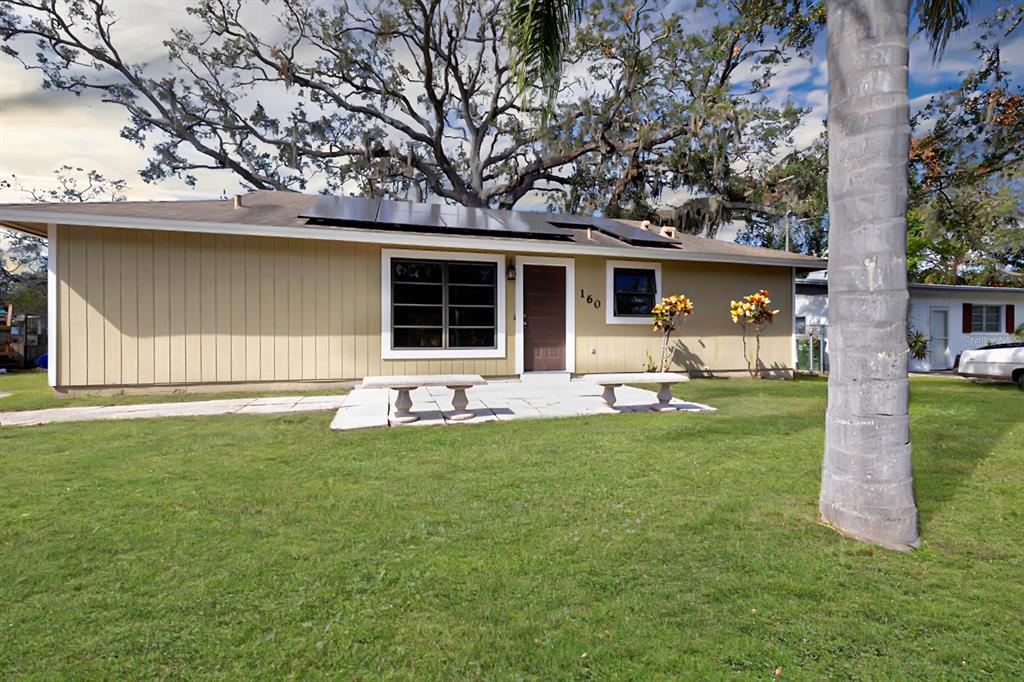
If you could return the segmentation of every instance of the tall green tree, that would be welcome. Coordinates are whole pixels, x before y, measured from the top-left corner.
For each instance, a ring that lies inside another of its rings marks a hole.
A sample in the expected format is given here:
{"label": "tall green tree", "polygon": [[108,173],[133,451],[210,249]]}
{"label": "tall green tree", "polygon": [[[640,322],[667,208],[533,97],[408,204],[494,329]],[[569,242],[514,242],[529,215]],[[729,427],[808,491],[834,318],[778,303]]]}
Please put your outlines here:
{"label": "tall green tree", "polygon": [[1024,1],[1012,6],[1000,5],[992,16],[979,23],[982,32],[973,45],[977,67],[965,73],[959,86],[932,98],[912,121],[915,131],[910,150],[910,229],[908,239],[908,263],[910,276],[918,281],[955,284],[1024,285],[1024,169],[1024,86],[1003,65],[1001,45],[1024,25]]}
{"label": "tall green tree", "polygon": [[[906,256],[908,176],[910,129],[908,89],[910,0],[827,0],[829,95],[828,138],[829,274],[831,368],[819,510],[823,521],[845,535],[893,549],[908,549],[919,545],[917,510],[914,495],[908,410],[909,388],[907,373],[906,315],[908,302]],[[967,22],[966,5],[958,0],[920,0],[917,12],[937,58],[942,52],[951,34]],[[568,41],[568,24],[556,1],[526,0],[511,7],[512,27],[522,26],[521,18],[528,15],[531,31],[549,41]],[[545,88],[558,77],[549,60],[532,55],[516,56],[527,76],[539,77]],[[512,41],[536,51],[543,42],[539,37]]]}
{"label": "tall green tree", "polygon": [[822,257],[827,255],[828,230],[827,199],[827,168],[828,160],[826,139],[823,135],[807,148],[793,151],[777,163],[769,165],[746,189],[749,200],[768,209],[748,215],[744,226],[737,236],[737,242],[768,248],[787,249],[796,252]]}

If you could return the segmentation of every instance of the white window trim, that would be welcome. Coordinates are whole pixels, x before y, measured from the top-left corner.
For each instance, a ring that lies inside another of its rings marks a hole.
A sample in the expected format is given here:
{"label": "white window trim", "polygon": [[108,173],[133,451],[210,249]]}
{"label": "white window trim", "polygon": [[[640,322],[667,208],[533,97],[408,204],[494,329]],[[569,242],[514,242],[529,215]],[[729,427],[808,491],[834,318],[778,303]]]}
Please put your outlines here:
{"label": "white window trim", "polygon": [[607,260],[606,265],[606,290],[605,303],[607,324],[630,325],[652,325],[653,316],[617,316],[614,311],[615,306],[614,293],[614,268],[647,269],[654,271],[656,284],[655,303],[661,302],[662,294],[661,262],[612,260]]}
{"label": "white window trim", "polygon": [[[505,313],[506,306],[505,255],[498,254],[398,249],[381,249],[381,356],[383,360],[444,359],[506,358],[506,336]],[[393,349],[391,333],[391,260],[395,258],[406,258],[455,261],[469,261],[494,263],[497,269],[496,296],[497,311],[496,348],[464,349]]]}
{"label": "white window trim", "polygon": [[525,333],[523,323],[524,297],[523,286],[525,265],[561,266],[566,269],[565,278],[565,372],[574,373],[576,353],[575,324],[575,262],[573,258],[566,258],[527,256],[515,256],[516,277],[515,288],[515,353],[516,373],[520,375],[525,374],[524,339]]}

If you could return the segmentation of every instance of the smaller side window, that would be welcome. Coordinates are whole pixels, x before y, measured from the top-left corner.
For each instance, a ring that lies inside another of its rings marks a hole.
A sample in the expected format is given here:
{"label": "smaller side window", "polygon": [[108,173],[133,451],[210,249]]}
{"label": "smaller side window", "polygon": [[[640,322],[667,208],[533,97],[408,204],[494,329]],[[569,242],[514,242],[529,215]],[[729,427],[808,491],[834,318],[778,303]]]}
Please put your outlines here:
{"label": "smaller side window", "polygon": [[971,327],[973,332],[990,333],[996,333],[1000,331],[1001,327],[1001,311],[1000,306],[984,305],[973,305],[971,311],[972,322]]}
{"label": "smaller side window", "polygon": [[795,333],[798,335],[804,335],[807,333],[806,316],[797,316],[795,320]]}
{"label": "smaller side window", "polygon": [[615,267],[614,272],[614,311],[616,316],[649,316],[656,302],[657,288],[655,272],[653,269],[625,268]]}

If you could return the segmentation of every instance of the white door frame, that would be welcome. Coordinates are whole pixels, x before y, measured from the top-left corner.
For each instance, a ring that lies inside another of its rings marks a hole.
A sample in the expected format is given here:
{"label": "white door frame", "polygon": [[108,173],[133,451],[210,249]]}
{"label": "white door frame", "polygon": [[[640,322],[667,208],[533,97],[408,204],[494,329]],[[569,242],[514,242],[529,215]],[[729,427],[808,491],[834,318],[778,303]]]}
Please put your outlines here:
{"label": "white door frame", "polygon": [[[928,327],[929,348],[928,365],[930,370],[944,370],[949,368],[950,364],[950,308],[947,306],[929,306]],[[932,314],[939,311],[945,312],[946,327],[945,332],[946,348],[942,367],[933,367],[934,348],[932,346]]]}
{"label": "white door frame", "polygon": [[523,315],[524,297],[523,286],[525,265],[559,266],[565,268],[565,295],[566,299],[565,318],[565,372],[575,373],[575,263],[573,258],[562,258],[516,255],[515,260],[516,275],[515,290],[515,360],[516,373],[521,375],[525,372]]}

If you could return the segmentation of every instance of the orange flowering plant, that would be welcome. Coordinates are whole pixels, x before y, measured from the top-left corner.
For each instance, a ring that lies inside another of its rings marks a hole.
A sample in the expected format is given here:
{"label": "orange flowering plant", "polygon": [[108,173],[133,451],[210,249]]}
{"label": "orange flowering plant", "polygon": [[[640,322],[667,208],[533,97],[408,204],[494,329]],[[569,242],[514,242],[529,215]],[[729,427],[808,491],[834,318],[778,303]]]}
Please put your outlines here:
{"label": "orange flowering plant", "polygon": [[669,344],[671,334],[680,322],[694,312],[694,303],[684,295],[675,295],[661,299],[663,300],[654,306],[651,311],[654,317],[653,330],[662,332],[662,343],[661,356],[658,371],[663,372],[667,371],[671,363],[671,354]]}
{"label": "orange flowering plant", "polygon": [[[734,324],[740,324],[742,328],[743,350],[749,373],[751,377],[755,378],[759,376],[759,366],[760,336],[763,329],[774,321],[774,316],[781,311],[770,309],[771,300],[768,291],[762,289],[755,293],[745,296],[739,301],[730,301],[730,315]],[[754,329],[756,342],[755,351],[755,357],[752,364],[747,351],[747,340],[746,336],[748,326]]]}

